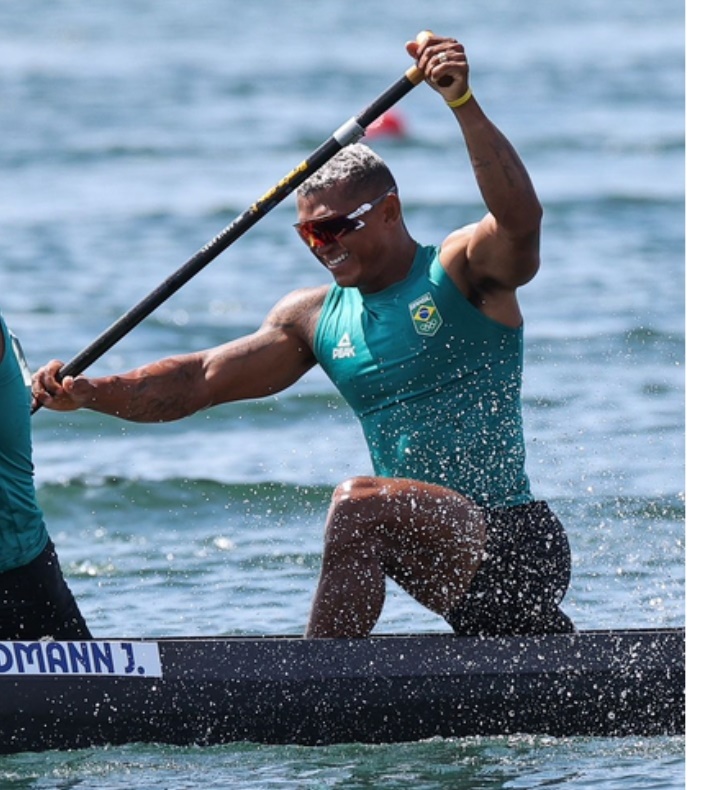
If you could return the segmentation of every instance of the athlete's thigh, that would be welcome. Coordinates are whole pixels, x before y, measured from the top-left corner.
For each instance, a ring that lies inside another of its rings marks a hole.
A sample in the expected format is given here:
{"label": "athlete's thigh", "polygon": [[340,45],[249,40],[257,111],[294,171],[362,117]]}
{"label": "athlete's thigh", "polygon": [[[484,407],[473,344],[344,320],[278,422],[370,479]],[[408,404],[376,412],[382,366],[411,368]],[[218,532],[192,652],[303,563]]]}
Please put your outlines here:
{"label": "athlete's thigh", "polygon": [[382,505],[381,532],[385,572],[410,594],[427,607],[441,614],[446,613],[461,600],[480,564],[485,540],[485,526],[481,509],[464,496],[445,487],[413,480],[377,478],[380,482]]}

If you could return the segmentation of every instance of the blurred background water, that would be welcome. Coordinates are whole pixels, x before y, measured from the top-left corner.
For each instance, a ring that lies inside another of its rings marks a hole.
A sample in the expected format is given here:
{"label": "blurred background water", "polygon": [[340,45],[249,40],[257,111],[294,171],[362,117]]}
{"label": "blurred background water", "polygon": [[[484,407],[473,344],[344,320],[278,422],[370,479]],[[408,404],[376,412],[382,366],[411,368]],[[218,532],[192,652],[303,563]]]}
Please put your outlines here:
{"label": "blurred background water", "polygon": [[[225,0],[100,3],[30,0],[0,5],[0,307],[34,368],[54,357],[67,361],[152,290],[410,66],[403,44],[425,27],[462,39],[470,55],[473,88],[486,111],[514,143],[528,166],[545,208],[541,273],[520,295],[526,319],[525,422],[532,489],[550,502],[570,530],[575,574],[564,606],[580,628],[671,626],[685,623],[685,222],[684,7],[676,0],[534,4],[504,0],[485,8],[464,0],[436,5],[425,0],[241,4]],[[321,371],[313,371],[288,392],[260,402],[228,405],[174,424],[142,427],[89,413],[39,413],[33,419],[38,492],[65,571],[93,632],[99,636],[302,633],[318,573],[324,512],[332,487],[343,478],[370,470],[359,427]],[[242,787],[667,788],[684,786],[684,739],[566,740],[521,737],[311,750],[240,745],[203,750],[145,746],[0,758],[0,787]],[[255,329],[271,306],[290,289],[328,281],[292,230],[294,203],[290,197],[91,367],[93,375],[121,371],[163,356],[221,343]],[[484,212],[454,118],[427,86],[419,86],[395,108],[406,133],[369,139],[396,173],[412,235],[432,243]],[[379,632],[445,630],[445,624],[391,585]]]}

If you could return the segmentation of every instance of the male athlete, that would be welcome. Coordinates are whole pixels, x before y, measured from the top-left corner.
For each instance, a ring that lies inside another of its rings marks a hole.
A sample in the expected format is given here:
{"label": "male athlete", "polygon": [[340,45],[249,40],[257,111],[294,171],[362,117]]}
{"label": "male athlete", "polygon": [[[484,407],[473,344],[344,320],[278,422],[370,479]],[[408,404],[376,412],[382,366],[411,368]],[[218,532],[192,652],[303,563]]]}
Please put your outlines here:
{"label": "male athlete", "polygon": [[33,641],[43,638],[68,639],[90,639],[91,635],[75,599],[64,578],[54,545],[48,533],[42,511],[38,504],[34,482],[30,417],[29,372],[19,345],[0,313],[0,640],[22,640]]}
{"label": "male athlete", "polygon": [[573,631],[572,623],[559,606],[570,580],[570,551],[563,527],[544,501],[534,501],[526,472],[521,410],[523,320],[515,292],[537,274],[542,209],[524,165],[508,141],[486,116],[469,88],[469,67],[463,46],[453,38],[437,37],[407,43],[407,50],[458,121],[487,213],[481,220],[453,232],[438,246],[422,246],[411,237],[404,223],[397,186],[386,164],[363,144],[348,145],[297,190],[298,234],[334,279],[334,284],[294,291],[278,302],[256,332],[215,348],[157,361],[119,376],[56,379],[62,363],[53,360],[35,375],[34,394],[38,403],[55,410],[87,408],[129,420],[152,422],[176,420],[216,404],[270,396],[291,385],[316,364],[322,366],[360,419],[373,461],[373,474],[346,480],[335,489],[327,517],[322,569],[306,630],[307,637],[361,637],[370,634],[382,611],[388,575],[426,608],[443,616],[457,634],[535,634]]}

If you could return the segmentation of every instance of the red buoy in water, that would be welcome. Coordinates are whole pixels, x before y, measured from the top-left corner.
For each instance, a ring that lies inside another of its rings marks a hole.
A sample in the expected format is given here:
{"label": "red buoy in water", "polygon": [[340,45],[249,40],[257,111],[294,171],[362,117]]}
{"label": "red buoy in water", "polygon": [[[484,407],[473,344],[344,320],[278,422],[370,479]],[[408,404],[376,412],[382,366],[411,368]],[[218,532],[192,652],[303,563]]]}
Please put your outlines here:
{"label": "red buoy in water", "polygon": [[406,132],[406,126],[404,121],[400,115],[394,110],[388,110],[371,124],[368,127],[366,131],[366,137],[370,138],[381,137],[392,137],[401,138],[405,136]]}

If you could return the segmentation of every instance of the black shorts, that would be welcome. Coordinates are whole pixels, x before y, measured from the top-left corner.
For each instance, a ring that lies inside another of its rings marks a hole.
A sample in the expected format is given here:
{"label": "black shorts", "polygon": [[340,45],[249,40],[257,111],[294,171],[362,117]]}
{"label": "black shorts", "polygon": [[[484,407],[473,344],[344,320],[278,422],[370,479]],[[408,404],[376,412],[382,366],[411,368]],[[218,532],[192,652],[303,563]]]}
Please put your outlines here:
{"label": "black shorts", "polygon": [[45,637],[51,637],[57,640],[90,639],[91,634],[72,594],[64,579],[52,541],[50,539],[39,556],[26,565],[0,574],[0,640],[11,640],[35,641]]}
{"label": "black shorts", "polygon": [[570,548],[564,528],[545,502],[539,501],[508,508],[485,510],[487,526],[486,557],[476,573],[470,588],[462,600],[445,618],[458,635],[532,635],[552,633],[570,633],[575,630],[572,622],[561,610],[559,605],[569,585],[571,572]]}

